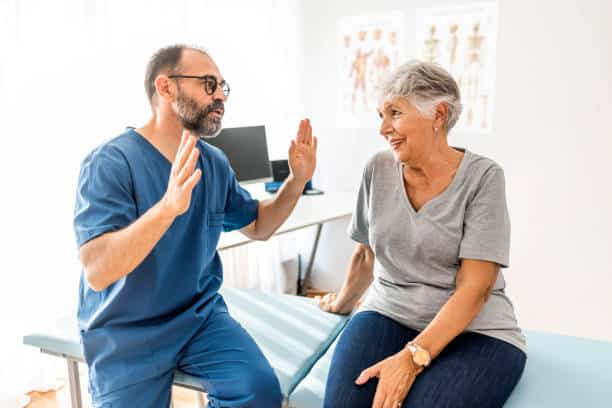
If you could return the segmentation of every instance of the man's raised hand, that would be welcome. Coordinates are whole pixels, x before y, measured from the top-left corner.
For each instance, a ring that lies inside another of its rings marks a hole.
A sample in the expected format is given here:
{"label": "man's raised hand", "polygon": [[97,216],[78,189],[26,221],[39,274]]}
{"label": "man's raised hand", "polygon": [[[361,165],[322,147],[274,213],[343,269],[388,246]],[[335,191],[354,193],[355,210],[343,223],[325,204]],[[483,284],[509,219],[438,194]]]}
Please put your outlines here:
{"label": "man's raised hand", "polygon": [[186,212],[190,206],[192,191],[195,186],[201,178],[201,169],[195,169],[200,152],[196,144],[197,140],[194,136],[190,135],[188,131],[184,131],[181,140],[181,142],[171,169],[167,190],[162,200],[166,209],[174,216],[178,216]]}

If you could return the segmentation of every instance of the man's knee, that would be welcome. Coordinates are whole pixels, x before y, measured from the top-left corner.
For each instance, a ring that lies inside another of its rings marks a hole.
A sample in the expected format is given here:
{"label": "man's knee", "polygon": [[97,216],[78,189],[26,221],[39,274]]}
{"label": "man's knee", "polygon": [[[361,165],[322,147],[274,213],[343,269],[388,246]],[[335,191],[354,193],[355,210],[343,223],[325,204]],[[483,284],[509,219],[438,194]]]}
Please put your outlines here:
{"label": "man's knee", "polygon": [[248,407],[261,407],[280,408],[282,403],[282,395],[279,382],[274,372],[271,367],[268,365],[254,369],[248,371],[245,383],[246,390],[251,396],[251,401],[248,405]]}
{"label": "man's knee", "polygon": [[272,369],[269,365],[251,365],[248,369],[240,371],[232,380],[226,379],[220,384],[218,383],[213,393],[209,394],[212,407],[219,408],[231,407],[236,408],[280,408],[283,399],[278,380]]}

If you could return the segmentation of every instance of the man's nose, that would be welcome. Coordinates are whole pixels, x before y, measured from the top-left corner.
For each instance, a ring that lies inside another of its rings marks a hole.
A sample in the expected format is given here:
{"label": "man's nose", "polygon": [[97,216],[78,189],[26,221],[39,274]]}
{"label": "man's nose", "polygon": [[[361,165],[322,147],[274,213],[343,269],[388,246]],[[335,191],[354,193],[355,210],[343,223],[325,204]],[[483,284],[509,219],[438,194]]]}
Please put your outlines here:
{"label": "man's nose", "polygon": [[227,96],[225,94],[221,85],[218,85],[213,95],[215,102],[219,100],[223,102],[227,100]]}

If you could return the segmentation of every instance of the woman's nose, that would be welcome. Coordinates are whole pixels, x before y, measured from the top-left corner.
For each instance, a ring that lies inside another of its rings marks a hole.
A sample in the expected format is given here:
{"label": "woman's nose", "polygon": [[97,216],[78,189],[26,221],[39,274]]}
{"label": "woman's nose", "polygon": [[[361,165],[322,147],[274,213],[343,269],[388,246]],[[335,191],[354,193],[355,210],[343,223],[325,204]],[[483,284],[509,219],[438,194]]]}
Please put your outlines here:
{"label": "woman's nose", "polygon": [[383,137],[387,138],[390,136],[392,129],[388,120],[383,119],[381,122],[379,130],[379,132]]}

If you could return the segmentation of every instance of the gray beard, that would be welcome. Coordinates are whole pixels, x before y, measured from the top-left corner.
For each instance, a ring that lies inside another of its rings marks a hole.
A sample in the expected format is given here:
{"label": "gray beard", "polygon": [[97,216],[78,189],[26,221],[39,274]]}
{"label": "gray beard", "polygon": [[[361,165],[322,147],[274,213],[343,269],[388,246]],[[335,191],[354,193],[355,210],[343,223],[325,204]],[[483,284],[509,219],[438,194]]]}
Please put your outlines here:
{"label": "gray beard", "polygon": [[218,130],[212,134],[199,134],[199,138],[202,139],[211,139],[215,138],[220,134],[223,129],[223,128],[221,125]]}
{"label": "gray beard", "polygon": [[[184,128],[201,139],[212,139],[219,135],[222,129],[222,118],[218,122],[209,120],[208,116],[211,111],[218,103],[212,103],[204,108],[200,108],[194,100],[183,94],[179,87],[179,95],[175,105],[175,111]],[[216,129],[211,133],[212,129]],[[220,103],[221,107],[224,105]]]}

